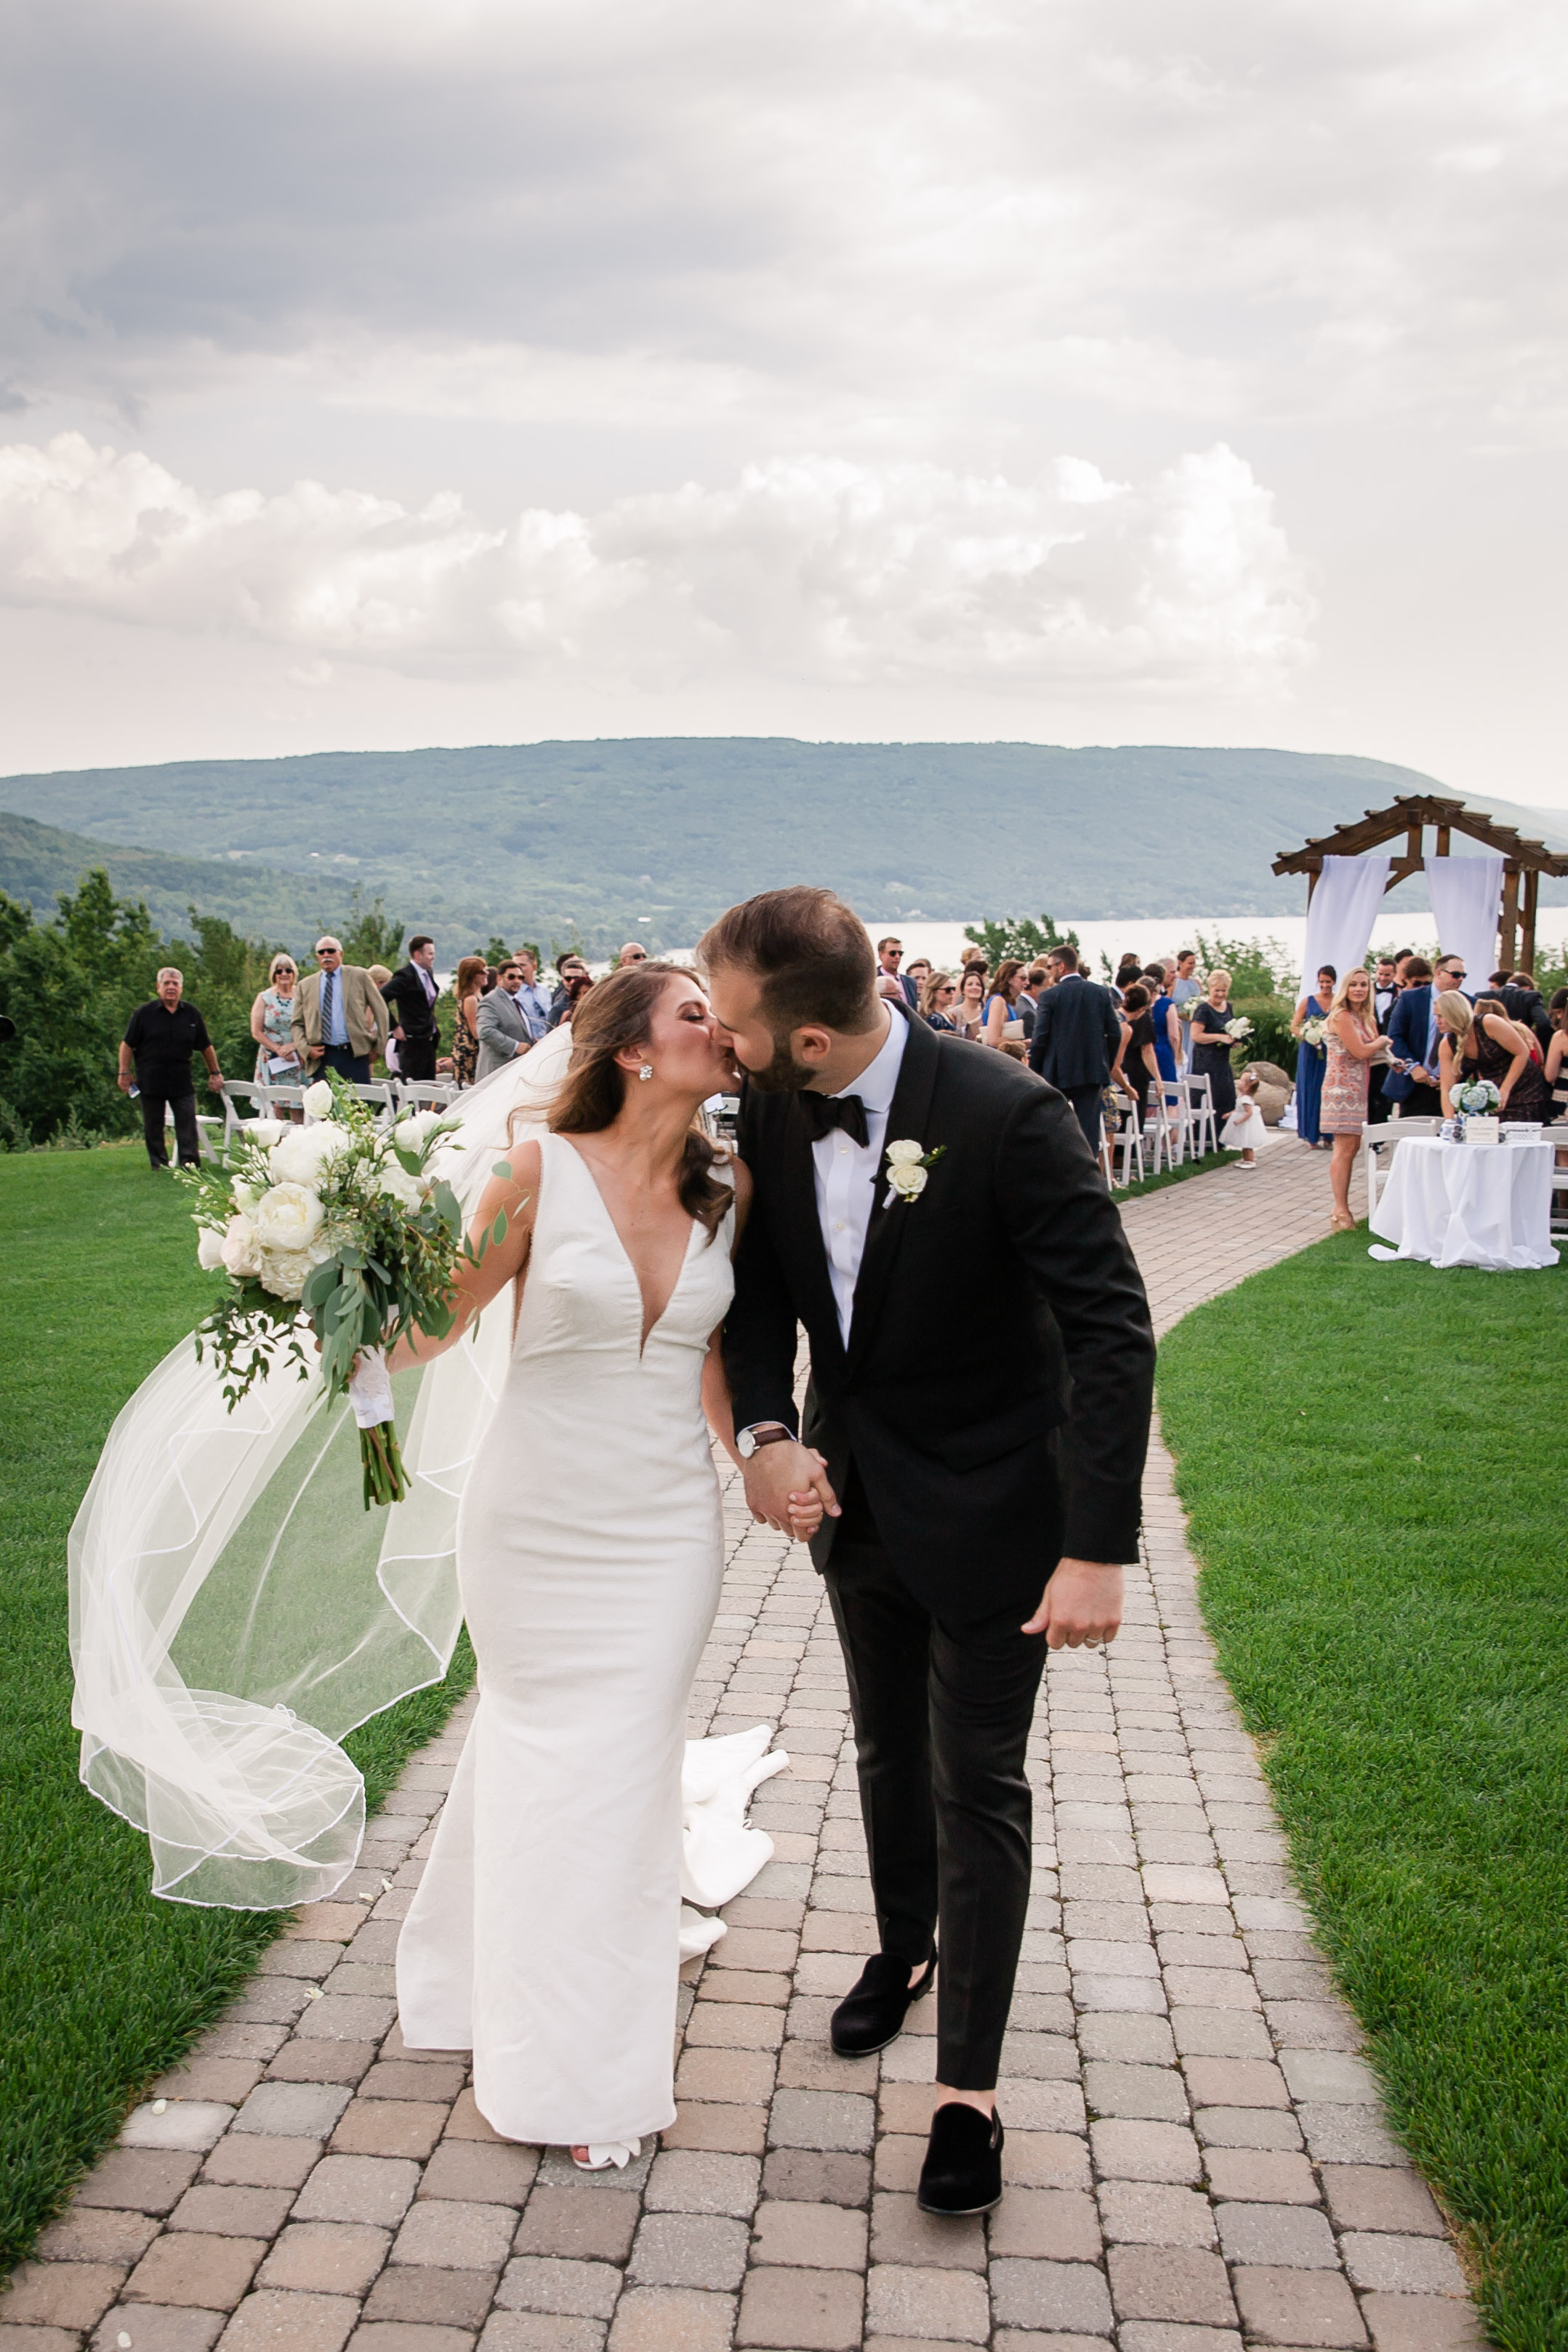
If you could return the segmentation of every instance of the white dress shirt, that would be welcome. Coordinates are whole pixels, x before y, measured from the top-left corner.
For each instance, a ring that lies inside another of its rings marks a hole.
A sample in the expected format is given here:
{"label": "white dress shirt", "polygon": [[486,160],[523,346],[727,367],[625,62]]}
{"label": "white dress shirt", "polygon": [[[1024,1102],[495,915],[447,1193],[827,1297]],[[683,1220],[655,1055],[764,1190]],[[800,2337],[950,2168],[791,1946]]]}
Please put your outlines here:
{"label": "white dress shirt", "polygon": [[866,1115],[868,1142],[862,1149],[843,1129],[833,1129],[812,1146],[816,1198],[841,1338],[848,1345],[855,1289],[878,1185],[884,1176],[883,1160],[889,1115],[908,1034],[908,1020],[890,1011],[888,1034],[876,1056],[859,1076],[838,1092],[860,1097]]}

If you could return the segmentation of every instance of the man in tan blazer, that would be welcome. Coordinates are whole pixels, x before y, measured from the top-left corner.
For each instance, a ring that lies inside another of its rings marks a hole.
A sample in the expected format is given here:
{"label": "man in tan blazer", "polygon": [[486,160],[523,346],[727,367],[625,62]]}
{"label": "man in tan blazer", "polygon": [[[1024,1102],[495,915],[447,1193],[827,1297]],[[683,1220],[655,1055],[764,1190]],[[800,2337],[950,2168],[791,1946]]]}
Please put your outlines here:
{"label": "man in tan blazer", "polygon": [[369,1084],[372,1059],[383,1057],[390,1026],[387,1005],[367,971],[343,964],[341,942],[328,934],[316,942],[317,973],[303,976],[296,993],[292,1034],[297,1048],[302,1049],[314,1076],[333,1069],[351,1084]]}

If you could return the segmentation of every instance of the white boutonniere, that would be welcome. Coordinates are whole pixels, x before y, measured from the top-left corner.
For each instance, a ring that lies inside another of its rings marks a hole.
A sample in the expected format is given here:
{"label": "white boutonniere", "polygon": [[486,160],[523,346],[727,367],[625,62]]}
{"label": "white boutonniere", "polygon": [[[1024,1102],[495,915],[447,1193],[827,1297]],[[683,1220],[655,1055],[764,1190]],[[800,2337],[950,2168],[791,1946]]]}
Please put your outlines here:
{"label": "white boutonniere", "polygon": [[910,1203],[925,1189],[929,1170],[946,1150],[945,1145],[925,1153],[917,1140],[904,1139],[892,1142],[886,1147],[889,1189],[883,1205],[890,1205],[895,1196]]}

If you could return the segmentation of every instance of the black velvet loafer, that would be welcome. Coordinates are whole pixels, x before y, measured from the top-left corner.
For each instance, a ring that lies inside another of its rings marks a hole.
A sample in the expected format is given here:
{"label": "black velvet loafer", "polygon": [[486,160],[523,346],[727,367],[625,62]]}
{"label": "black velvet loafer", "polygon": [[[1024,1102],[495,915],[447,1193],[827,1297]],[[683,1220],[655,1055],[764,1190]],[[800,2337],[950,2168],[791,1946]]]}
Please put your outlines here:
{"label": "black velvet loafer", "polygon": [[969,2105],[956,2102],[941,2105],[934,2114],[928,2147],[919,2179],[917,2203],[924,2212],[953,2219],[987,2213],[1000,2202],[1002,2190],[1000,2158],[1005,2137],[999,2116],[987,2116]]}
{"label": "black velvet loafer", "polygon": [[909,1981],[909,1963],[883,1953],[872,1957],[857,1982],[833,2013],[831,2024],[831,2043],[835,2055],[856,2057],[873,2054],[888,2046],[901,2032],[908,2008],[930,1990],[937,1959],[935,1951],[922,1974],[912,1985]]}

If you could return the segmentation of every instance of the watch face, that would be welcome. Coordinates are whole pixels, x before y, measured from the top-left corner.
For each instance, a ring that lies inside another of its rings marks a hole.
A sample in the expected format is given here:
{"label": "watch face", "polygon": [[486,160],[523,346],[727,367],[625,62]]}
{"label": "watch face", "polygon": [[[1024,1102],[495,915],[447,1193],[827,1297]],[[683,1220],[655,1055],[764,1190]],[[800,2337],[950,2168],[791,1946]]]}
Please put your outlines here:
{"label": "watch face", "polygon": [[749,1459],[756,1451],[757,1442],[754,1433],[748,1428],[738,1433],[737,1441],[737,1449],[743,1459]]}

